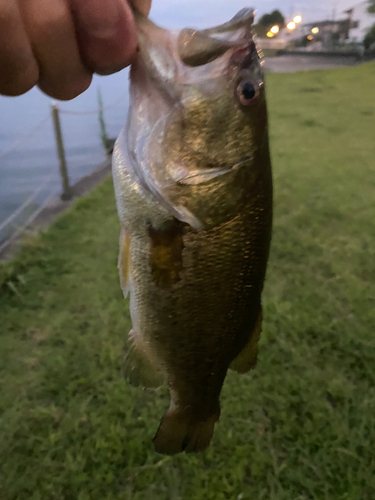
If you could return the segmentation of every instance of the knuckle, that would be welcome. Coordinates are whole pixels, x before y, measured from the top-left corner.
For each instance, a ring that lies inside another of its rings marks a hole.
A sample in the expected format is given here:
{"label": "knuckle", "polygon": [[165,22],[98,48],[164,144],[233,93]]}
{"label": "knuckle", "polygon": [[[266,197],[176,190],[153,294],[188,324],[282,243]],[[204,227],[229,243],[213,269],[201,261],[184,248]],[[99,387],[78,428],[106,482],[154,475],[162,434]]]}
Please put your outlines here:
{"label": "knuckle", "polygon": [[37,16],[35,13],[31,13],[27,17],[26,21],[29,26],[29,30],[43,38],[60,31],[70,20],[66,7],[60,2],[54,2],[53,8],[43,9],[39,9]]}

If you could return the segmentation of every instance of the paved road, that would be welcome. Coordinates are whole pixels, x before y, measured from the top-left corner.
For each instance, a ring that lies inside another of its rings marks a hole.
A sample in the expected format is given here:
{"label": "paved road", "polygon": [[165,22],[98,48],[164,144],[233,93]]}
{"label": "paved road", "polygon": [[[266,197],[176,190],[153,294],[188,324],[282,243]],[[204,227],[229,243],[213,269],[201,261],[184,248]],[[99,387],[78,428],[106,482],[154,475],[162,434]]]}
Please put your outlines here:
{"label": "paved road", "polygon": [[300,71],[307,71],[321,69],[331,69],[346,66],[353,66],[359,63],[356,58],[346,57],[334,57],[295,55],[284,55],[265,59],[265,69],[270,72],[289,73]]}

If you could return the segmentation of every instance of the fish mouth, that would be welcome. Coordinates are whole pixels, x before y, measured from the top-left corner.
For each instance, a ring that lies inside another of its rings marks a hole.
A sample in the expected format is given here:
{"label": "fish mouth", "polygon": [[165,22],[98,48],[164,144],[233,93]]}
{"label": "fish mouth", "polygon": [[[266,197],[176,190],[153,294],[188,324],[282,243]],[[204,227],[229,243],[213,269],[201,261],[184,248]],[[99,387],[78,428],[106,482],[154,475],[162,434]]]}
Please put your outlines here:
{"label": "fish mouth", "polygon": [[194,30],[189,28],[183,29],[180,33],[178,41],[178,52],[181,60],[186,66],[195,67],[205,65],[215,60],[223,55],[228,51],[232,49],[244,49],[250,45],[253,40],[253,36],[251,28],[254,21],[254,9],[243,9],[228,22],[213,28],[202,30]]}
{"label": "fish mouth", "polygon": [[162,82],[163,87],[172,87],[167,83],[172,83],[196,80],[202,78],[202,69],[207,69],[212,75],[225,73],[233,63],[237,63],[238,55],[248,63],[259,55],[253,39],[252,25],[254,20],[254,8],[243,9],[228,22],[212,28],[201,30],[187,28],[175,31],[165,29],[157,25],[144,15],[135,10],[134,15],[137,27],[139,47],[138,61],[136,60],[134,66],[138,65],[140,59],[150,78]]}

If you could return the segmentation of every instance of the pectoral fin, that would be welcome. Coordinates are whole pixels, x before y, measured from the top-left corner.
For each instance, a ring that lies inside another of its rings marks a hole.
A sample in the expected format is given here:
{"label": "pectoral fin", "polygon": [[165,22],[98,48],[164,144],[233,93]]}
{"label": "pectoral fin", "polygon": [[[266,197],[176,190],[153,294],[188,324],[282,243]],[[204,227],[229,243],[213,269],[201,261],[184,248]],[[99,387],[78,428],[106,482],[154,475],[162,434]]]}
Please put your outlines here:
{"label": "pectoral fin", "polygon": [[231,168],[209,168],[197,170],[190,170],[184,167],[176,165],[170,165],[168,169],[170,175],[174,182],[185,185],[198,185],[212,180],[223,175],[231,173],[234,170]]}
{"label": "pectoral fin", "polygon": [[120,285],[126,298],[129,292],[130,268],[130,237],[126,233],[124,228],[122,228],[120,238],[120,251],[118,265],[120,277]]}
{"label": "pectoral fin", "polygon": [[156,229],[151,226],[148,227],[148,233],[150,240],[150,263],[153,280],[156,285],[162,288],[170,287],[181,279],[183,242],[183,224],[175,219],[166,222],[164,227]]}

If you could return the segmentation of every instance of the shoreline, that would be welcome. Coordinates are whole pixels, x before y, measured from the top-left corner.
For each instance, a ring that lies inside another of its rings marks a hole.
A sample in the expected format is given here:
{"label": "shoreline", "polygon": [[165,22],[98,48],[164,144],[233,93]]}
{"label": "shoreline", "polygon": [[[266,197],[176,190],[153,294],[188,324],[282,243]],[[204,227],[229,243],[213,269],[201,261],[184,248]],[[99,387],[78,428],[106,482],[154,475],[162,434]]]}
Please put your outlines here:
{"label": "shoreline", "polygon": [[0,261],[8,261],[14,256],[22,245],[23,240],[28,231],[34,231],[47,228],[59,215],[72,206],[77,199],[89,193],[106,179],[111,173],[112,158],[109,158],[99,165],[90,173],[83,177],[72,186],[71,185],[72,198],[65,201],[61,199],[61,195],[57,195],[38,215],[32,223],[26,227],[24,231],[11,242],[4,250],[0,252]]}

